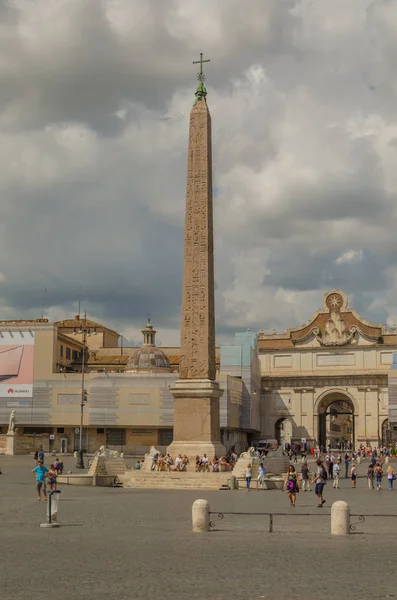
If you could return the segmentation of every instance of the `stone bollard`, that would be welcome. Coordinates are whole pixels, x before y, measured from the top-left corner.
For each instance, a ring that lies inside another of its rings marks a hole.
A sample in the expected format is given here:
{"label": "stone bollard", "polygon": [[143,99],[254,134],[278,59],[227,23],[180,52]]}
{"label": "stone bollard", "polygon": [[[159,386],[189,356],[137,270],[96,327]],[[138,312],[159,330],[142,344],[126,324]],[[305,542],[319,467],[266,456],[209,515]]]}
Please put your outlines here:
{"label": "stone bollard", "polygon": [[208,532],[210,528],[209,525],[210,520],[209,517],[210,507],[208,501],[202,499],[198,499],[193,503],[192,508],[192,528],[193,532]]}
{"label": "stone bollard", "polygon": [[385,459],[385,464],[388,464],[389,462],[389,456],[386,456]]}
{"label": "stone bollard", "polygon": [[232,490],[236,490],[237,488],[237,481],[236,477],[232,475],[230,479],[228,481],[229,489]]}
{"label": "stone bollard", "polygon": [[361,456],[357,456],[357,463],[360,464],[361,462]]}
{"label": "stone bollard", "polygon": [[332,504],[331,511],[331,534],[336,535],[348,535],[350,532],[350,510],[349,506],[346,502],[342,501],[337,501]]}

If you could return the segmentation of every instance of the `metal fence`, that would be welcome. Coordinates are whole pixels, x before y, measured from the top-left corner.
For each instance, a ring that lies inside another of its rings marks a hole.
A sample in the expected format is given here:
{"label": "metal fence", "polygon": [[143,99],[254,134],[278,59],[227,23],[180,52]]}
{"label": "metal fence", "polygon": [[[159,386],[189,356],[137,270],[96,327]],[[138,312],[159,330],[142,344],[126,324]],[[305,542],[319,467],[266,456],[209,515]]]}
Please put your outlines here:
{"label": "metal fence", "polygon": [[[269,526],[268,530],[271,534],[274,530],[274,517],[281,516],[296,517],[330,517],[330,513],[323,512],[321,513],[303,513],[299,512],[295,513],[279,512],[226,512],[210,511],[210,528],[215,529],[216,523],[211,516],[212,515],[216,516],[218,520],[223,520],[225,516],[269,516]],[[358,518],[358,520],[350,524],[350,531],[355,531],[357,526],[365,522],[367,518],[396,518],[397,514],[357,514],[351,513],[350,517]]]}

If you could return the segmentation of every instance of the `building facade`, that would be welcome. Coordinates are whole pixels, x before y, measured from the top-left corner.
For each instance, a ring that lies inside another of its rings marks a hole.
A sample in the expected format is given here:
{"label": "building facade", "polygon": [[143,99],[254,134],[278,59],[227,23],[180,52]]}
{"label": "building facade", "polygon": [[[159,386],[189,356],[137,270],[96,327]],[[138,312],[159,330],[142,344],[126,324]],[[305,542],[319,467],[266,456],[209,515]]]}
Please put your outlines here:
{"label": "building facade", "polygon": [[[325,294],[322,308],[305,324],[280,333],[250,332],[236,333],[231,344],[216,347],[217,380],[224,392],[220,399],[221,440],[227,449],[243,450],[255,440],[276,438],[281,443],[302,442],[337,445],[377,444],[388,441],[393,430],[388,418],[390,409],[392,418],[397,420],[397,409],[389,405],[389,389],[397,380],[397,369],[391,370],[396,347],[396,330],[367,322],[348,306],[345,294],[338,289]],[[166,448],[173,439],[174,400],[170,392],[179,376],[180,348],[156,347],[154,328],[149,320],[142,332],[143,342],[140,347],[120,347],[117,332],[77,315],[72,319],[51,323],[44,319],[33,321],[1,321],[0,327],[0,453],[4,447],[10,412],[15,409],[21,448],[28,452],[40,447],[71,452],[79,449],[80,418],[82,391],[82,358],[84,349],[84,385],[88,400],[84,407],[83,448],[92,453],[103,445],[132,454],[145,452],[152,444]]]}
{"label": "building facade", "polygon": [[259,356],[261,363],[263,406],[261,431],[265,437],[275,437],[284,442],[314,442],[324,446],[340,444],[344,446],[362,444],[375,446],[387,441],[388,421],[388,375],[396,347],[396,329],[367,322],[348,306],[346,295],[340,290],[333,290],[324,294],[323,305],[307,323],[279,334],[274,331],[269,333],[259,332],[258,337]]}

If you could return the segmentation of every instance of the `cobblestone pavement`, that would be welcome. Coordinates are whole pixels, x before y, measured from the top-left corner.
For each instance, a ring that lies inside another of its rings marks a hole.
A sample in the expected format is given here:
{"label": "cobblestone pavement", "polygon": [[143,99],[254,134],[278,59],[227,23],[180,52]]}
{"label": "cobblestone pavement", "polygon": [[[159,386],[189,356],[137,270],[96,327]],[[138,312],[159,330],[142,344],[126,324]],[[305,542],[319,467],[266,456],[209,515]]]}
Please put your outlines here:
{"label": "cobblestone pavement", "polygon": [[[45,503],[36,501],[31,457],[0,457],[0,510],[1,552],[0,587],[2,600],[37,600],[46,596],[64,600],[78,599],[97,600],[202,600],[302,600],[307,598],[365,600],[397,597],[394,573],[395,563],[397,518],[367,518],[350,537],[330,536],[330,506],[337,499],[347,500],[354,514],[396,514],[397,490],[391,493],[385,488],[379,492],[368,490],[365,477],[359,478],[356,490],[352,489],[350,480],[342,479],[339,492],[326,485],[326,507],[318,510],[313,492],[300,493],[296,509],[289,508],[286,494],[279,491],[249,492],[146,490],[61,486],[62,496],[58,514],[63,527],[51,530],[41,529],[38,525],[45,520]],[[192,534],[191,529],[191,508],[193,501],[200,497],[208,499],[213,512],[284,512],[291,516],[275,516],[274,533],[268,534],[268,516],[225,516],[222,521],[215,520],[216,529],[207,534]],[[66,459],[66,468],[71,468],[74,459]],[[358,468],[363,475],[366,470],[365,464]],[[316,516],[295,516],[301,513],[309,513]]]}

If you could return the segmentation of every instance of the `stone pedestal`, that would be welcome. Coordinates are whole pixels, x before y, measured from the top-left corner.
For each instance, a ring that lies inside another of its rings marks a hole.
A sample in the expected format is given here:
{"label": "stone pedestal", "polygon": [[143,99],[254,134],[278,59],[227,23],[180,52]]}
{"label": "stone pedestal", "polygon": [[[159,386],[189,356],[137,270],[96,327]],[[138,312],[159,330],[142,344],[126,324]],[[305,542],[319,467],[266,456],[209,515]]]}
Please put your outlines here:
{"label": "stone pedestal", "polygon": [[16,454],[16,433],[13,431],[11,431],[6,434],[6,450],[5,454],[11,456]]}
{"label": "stone pedestal", "polygon": [[193,467],[196,455],[202,456],[206,454],[211,462],[214,456],[220,457],[227,453],[220,439],[219,399],[223,392],[218,383],[207,379],[193,379],[191,380],[178,380],[174,388],[170,390],[174,397],[175,402],[174,417],[174,439],[167,450],[174,459],[179,454],[186,454]]}

